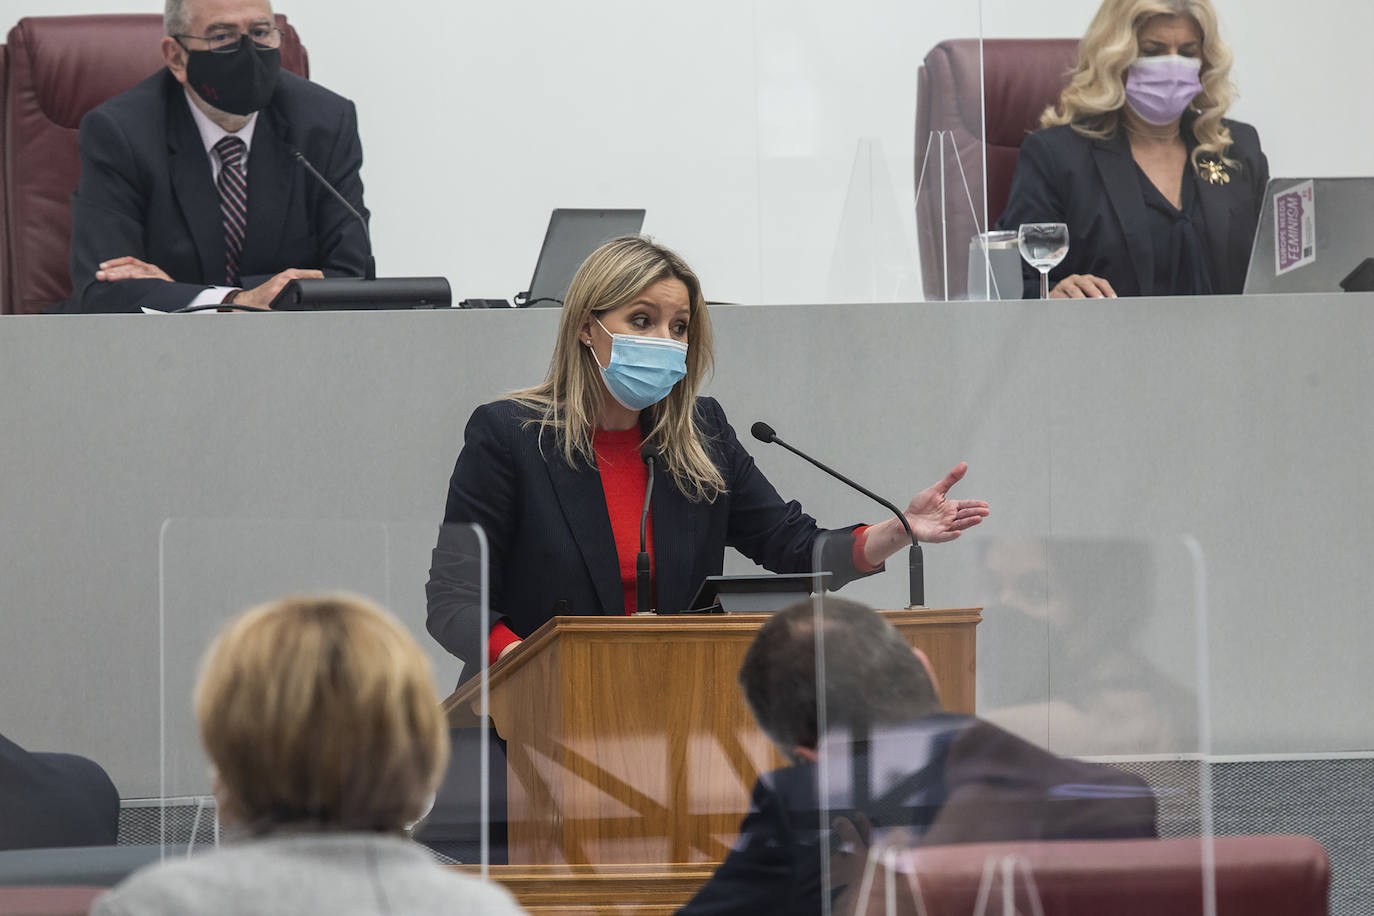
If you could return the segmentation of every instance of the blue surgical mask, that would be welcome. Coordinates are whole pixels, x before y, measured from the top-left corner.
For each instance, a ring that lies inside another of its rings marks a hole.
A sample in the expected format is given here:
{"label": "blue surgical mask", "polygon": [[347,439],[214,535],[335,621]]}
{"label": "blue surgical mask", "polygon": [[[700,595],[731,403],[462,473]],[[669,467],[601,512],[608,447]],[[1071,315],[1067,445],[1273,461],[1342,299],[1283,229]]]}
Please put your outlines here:
{"label": "blue surgical mask", "polygon": [[687,343],[664,338],[619,334],[612,334],[596,319],[599,326],[612,337],[612,349],[608,366],[601,367],[593,348],[589,347],[610,393],[621,405],[631,410],[642,410],[664,399],[676,383],[686,376]]}

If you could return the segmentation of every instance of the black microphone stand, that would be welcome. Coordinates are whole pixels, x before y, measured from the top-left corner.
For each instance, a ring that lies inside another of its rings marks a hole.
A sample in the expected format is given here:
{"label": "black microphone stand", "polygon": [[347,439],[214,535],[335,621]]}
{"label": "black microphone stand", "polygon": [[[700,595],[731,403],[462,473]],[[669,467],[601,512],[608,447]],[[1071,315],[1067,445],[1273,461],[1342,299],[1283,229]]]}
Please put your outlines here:
{"label": "black microphone stand", "polygon": [[760,441],[781,446],[821,470],[847,484],[886,508],[897,517],[911,542],[911,547],[908,554],[909,578],[909,608],[924,607],[923,554],[918,541],[904,513],[891,502],[787,443],[776,435],[771,426],[757,421],[751,429],[752,435]]}
{"label": "black microphone stand", "polygon": [[650,609],[651,571],[650,557],[646,545],[647,524],[654,482],[656,451],[650,446],[645,446],[641,452],[642,460],[647,464],[648,474],[644,503],[640,524],[640,549],[636,559],[636,613],[648,613]]}
{"label": "black microphone stand", "polygon": [[364,280],[376,280],[376,265],[370,237],[370,231],[366,220],[361,214],[313,165],[298,148],[292,147],[289,152],[359,223],[361,227],[368,245],[368,253]]}

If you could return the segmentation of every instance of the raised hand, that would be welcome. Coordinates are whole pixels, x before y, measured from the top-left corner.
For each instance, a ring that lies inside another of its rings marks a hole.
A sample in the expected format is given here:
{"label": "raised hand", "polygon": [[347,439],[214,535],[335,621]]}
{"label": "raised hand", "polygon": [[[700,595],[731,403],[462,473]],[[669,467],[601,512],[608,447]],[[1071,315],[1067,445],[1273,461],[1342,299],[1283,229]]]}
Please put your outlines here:
{"label": "raised hand", "polygon": [[986,501],[949,499],[949,490],[962,479],[969,467],[962,461],[940,481],[915,495],[904,513],[919,541],[931,543],[947,542],[958,538],[963,531],[980,523],[991,512]]}

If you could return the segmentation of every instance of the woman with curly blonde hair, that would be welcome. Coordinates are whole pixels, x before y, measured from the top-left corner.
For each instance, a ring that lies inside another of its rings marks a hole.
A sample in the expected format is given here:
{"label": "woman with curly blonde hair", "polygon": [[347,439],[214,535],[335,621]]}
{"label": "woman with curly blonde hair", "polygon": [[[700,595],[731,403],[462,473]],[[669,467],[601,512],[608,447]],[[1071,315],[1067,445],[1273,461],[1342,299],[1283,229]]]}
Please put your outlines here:
{"label": "woman with curly blonde hair", "polygon": [[[1080,44],[1077,66],[1058,103],[1044,112],[1040,129],[1023,142],[1009,202],[998,224],[1009,230],[1030,222],[1065,222],[1070,230],[1070,253],[1051,274],[1052,297],[1087,298],[1144,295],[1198,295],[1241,292],[1269,168],[1254,127],[1224,118],[1236,92],[1229,78],[1233,55],[1220,36],[1217,16],[1210,0],[1104,0]],[[1038,272],[1025,268],[1025,295],[1038,296]]]}

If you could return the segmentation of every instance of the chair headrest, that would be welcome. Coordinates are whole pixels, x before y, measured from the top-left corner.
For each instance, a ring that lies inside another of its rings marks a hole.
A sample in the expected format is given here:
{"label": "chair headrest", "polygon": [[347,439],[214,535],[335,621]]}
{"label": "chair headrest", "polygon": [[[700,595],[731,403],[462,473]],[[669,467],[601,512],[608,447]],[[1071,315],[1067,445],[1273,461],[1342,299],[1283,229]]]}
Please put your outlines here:
{"label": "chair headrest", "polygon": [[982,39],[951,39],[936,46],[926,57],[925,66],[931,71],[943,71],[938,78],[932,73],[930,85],[950,87],[942,99],[932,99],[932,105],[946,105],[958,113],[971,135],[982,135],[985,104],[988,145],[1018,147],[1028,132],[1036,130],[1043,107],[1056,99],[1062,91],[1077,60],[1078,39]]}
{"label": "chair headrest", "polygon": [[[83,115],[116,94],[125,91],[164,66],[160,45],[164,33],[162,16],[154,14],[110,14],[104,15],[25,17],[8,34],[12,94],[24,87],[13,85],[14,79],[21,78],[33,88],[39,110],[55,125],[76,130]],[[298,37],[282,15],[276,16],[277,24],[285,34],[282,47],[283,68],[305,76],[305,56]]]}

